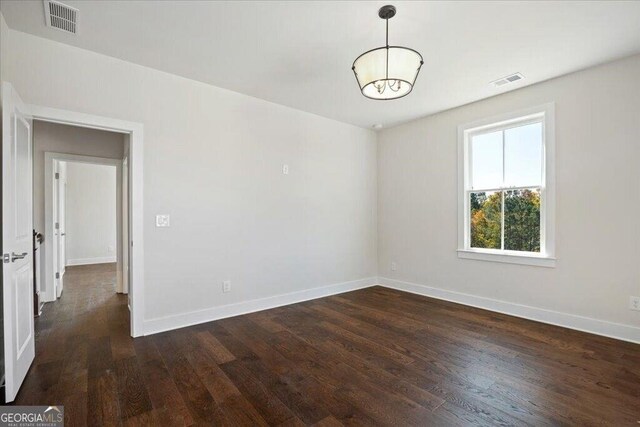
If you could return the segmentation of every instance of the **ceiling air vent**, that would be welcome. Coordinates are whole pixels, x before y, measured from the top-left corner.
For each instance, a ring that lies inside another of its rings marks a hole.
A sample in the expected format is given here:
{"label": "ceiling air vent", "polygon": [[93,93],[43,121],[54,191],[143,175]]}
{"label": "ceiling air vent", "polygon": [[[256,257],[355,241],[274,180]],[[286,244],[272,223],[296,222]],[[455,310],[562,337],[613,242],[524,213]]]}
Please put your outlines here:
{"label": "ceiling air vent", "polygon": [[523,75],[519,73],[515,73],[515,74],[510,75],[491,82],[492,86],[498,87],[511,83],[524,79]]}
{"label": "ceiling air vent", "polygon": [[54,0],[44,0],[45,17],[47,26],[61,30],[69,33],[76,34],[77,32],[77,22],[79,10]]}

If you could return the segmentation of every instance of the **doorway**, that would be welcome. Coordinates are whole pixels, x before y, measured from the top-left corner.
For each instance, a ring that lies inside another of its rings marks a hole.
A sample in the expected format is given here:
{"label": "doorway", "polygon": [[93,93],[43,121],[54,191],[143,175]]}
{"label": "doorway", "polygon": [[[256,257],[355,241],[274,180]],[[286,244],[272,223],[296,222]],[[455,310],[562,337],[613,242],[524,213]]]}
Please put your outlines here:
{"label": "doorway", "polygon": [[[130,312],[129,330],[118,327],[124,334],[115,339],[131,344],[131,337],[144,335],[143,189],[143,128],[142,124],[24,103],[11,83],[2,82],[1,98],[2,102],[2,207],[3,213],[2,236],[3,272],[2,276],[3,292],[3,322],[5,398],[7,403],[14,400],[35,358],[34,343],[36,336],[34,328],[34,258],[35,247],[33,231],[33,146],[32,141],[33,121],[63,124],[88,129],[97,129],[123,134],[129,149],[127,163],[128,177],[127,212],[128,236],[126,240],[128,252],[128,283],[129,297],[121,307]],[[112,327],[110,323],[98,322],[99,327]],[[56,351],[65,347],[57,345],[52,347]],[[87,332],[94,331],[86,324]]]}
{"label": "doorway", "polygon": [[123,184],[122,159],[117,159],[44,152],[44,214],[45,251],[42,287],[42,299],[47,302],[52,302],[60,298],[64,289],[66,268],[70,266],[113,263],[116,269],[114,293],[128,293],[129,256],[128,245],[130,241],[128,223],[129,212],[128,205],[123,203],[124,196],[128,198],[129,191]]}
{"label": "doorway", "polygon": [[34,120],[69,125],[84,128],[103,130],[124,134],[127,149],[123,161],[127,166],[126,175],[128,194],[122,194],[126,199],[126,209],[127,215],[125,220],[128,231],[129,239],[127,243],[127,260],[123,268],[126,272],[126,282],[122,285],[128,289],[128,304],[130,311],[130,337],[144,336],[144,251],[143,228],[143,124],[132,122],[75,112],[34,105],[29,105],[30,112]]}

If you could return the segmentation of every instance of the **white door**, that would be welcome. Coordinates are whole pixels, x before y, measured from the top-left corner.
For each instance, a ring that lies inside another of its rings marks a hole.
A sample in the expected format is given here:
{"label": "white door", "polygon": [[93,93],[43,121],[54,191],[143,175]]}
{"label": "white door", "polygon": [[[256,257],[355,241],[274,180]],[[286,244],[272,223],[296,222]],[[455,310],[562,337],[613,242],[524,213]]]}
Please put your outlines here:
{"label": "white door", "polygon": [[122,164],[122,178],[121,182],[122,192],[122,211],[121,215],[122,219],[122,230],[123,234],[122,243],[122,292],[126,294],[129,293],[129,222],[128,211],[129,213],[128,202],[129,195],[128,186],[128,158],[125,157]]}
{"label": "white door", "polygon": [[58,252],[57,250],[58,258],[57,272],[59,273],[59,278],[57,282],[56,297],[60,297],[63,290],[64,276],[66,269],[66,191],[66,162],[59,162],[57,179],[55,180],[57,188],[57,195],[56,199],[57,203],[57,218],[58,224],[56,232],[57,236]]}
{"label": "white door", "polygon": [[60,162],[57,160],[53,160],[53,186],[52,197],[53,207],[52,209],[53,213],[52,217],[53,223],[53,242],[50,246],[52,250],[53,264],[53,276],[52,280],[53,286],[53,301],[60,296],[61,291],[58,290],[61,288],[59,281],[60,277],[59,268],[60,263],[59,258],[60,253],[59,248],[60,247],[59,240],[59,211],[58,206],[59,190],[58,179],[60,172]]}
{"label": "white door", "polygon": [[32,234],[33,230],[32,217],[32,120],[25,106],[11,85],[3,81],[2,86],[2,221],[4,344],[6,395],[7,402],[13,401],[34,358],[33,274],[32,251]]}
{"label": "white door", "polygon": [[52,196],[53,206],[53,239],[52,250],[54,271],[53,272],[53,278],[55,298],[59,298],[63,292],[64,275],[66,267],[66,228],[65,224],[66,188],[66,162],[55,160],[53,162],[53,192]]}

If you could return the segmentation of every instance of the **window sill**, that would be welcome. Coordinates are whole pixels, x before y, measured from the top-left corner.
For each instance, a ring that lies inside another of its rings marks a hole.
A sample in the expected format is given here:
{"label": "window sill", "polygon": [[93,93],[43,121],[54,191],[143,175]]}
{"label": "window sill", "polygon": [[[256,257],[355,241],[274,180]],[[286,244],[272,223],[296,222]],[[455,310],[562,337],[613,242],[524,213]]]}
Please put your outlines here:
{"label": "window sill", "polygon": [[486,261],[507,263],[525,265],[553,268],[556,266],[556,259],[552,257],[512,253],[514,254],[496,253],[485,251],[469,249],[458,249],[458,258]]}

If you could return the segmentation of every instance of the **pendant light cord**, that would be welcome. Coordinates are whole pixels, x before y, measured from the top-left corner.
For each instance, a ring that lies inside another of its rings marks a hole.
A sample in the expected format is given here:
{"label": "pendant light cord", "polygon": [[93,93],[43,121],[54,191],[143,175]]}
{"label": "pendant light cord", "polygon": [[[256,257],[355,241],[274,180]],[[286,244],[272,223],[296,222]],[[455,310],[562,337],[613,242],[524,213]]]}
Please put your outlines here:
{"label": "pendant light cord", "polygon": [[389,45],[388,40],[389,24],[388,26],[389,20],[387,19],[389,18],[385,19],[386,23],[386,46],[388,49]]}
{"label": "pendant light cord", "polygon": [[386,72],[385,77],[388,81],[388,76],[389,58],[389,45],[388,41],[389,37],[388,38],[389,28],[389,19],[387,18],[385,19],[386,23]]}

